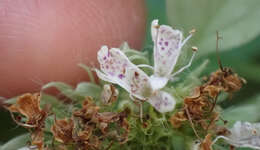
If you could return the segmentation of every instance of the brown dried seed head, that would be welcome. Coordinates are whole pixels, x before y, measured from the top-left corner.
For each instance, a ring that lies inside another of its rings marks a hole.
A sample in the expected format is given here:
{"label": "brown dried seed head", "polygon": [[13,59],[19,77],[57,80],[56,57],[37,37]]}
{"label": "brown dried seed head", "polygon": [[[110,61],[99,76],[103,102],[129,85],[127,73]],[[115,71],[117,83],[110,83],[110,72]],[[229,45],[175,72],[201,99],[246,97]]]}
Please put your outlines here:
{"label": "brown dried seed head", "polygon": [[82,109],[78,110],[79,111],[74,111],[73,114],[75,117],[79,117],[80,118],[84,121],[97,121],[97,120],[96,116],[100,108],[94,104],[92,98],[90,97],[86,97],[86,99],[83,103]]}
{"label": "brown dried seed head", "polygon": [[105,86],[104,84],[103,90],[101,94],[101,99],[104,104],[110,105],[117,100],[117,98],[119,93],[117,89],[111,84],[106,84]]}
{"label": "brown dried seed head", "polygon": [[228,92],[235,92],[241,89],[241,88],[243,84],[243,80],[241,80],[240,76],[239,78],[237,74],[232,74],[227,76],[223,79],[225,91]]}
{"label": "brown dried seed head", "polygon": [[85,141],[89,140],[92,135],[93,129],[93,127],[91,126],[86,126],[86,127],[82,132],[81,130],[78,134],[78,137],[80,141]]}
{"label": "brown dried seed head", "polygon": [[55,140],[56,140],[62,143],[68,144],[73,141],[73,137],[72,136],[74,127],[74,123],[73,120],[69,119],[63,119],[61,120],[55,120],[55,122],[51,128],[51,131],[54,136]]}
{"label": "brown dried seed head", "polygon": [[231,132],[225,127],[221,126],[217,126],[216,129],[216,135],[220,135],[227,136],[231,134]]}
{"label": "brown dried seed head", "polygon": [[39,150],[43,150],[44,144],[43,133],[42,129],[38,129],[40,128],[36,129],[33,133],[32,131],[31,137],[31,141],[32,139],[31,144],[32,145],[36,145],[38,149]]}
{"label": "brown dried seed head", "polygon": [[209,101],[206,96],[200,95],[202,96],[200,96],[196,98],[186,98],[185,97],[184,102],[191,115],[191,117],[195,119],[196,118],[200,118],[204,115],[206,110],[211,107],[211,103]]}
{"label": "brown dried seed head", "polygon": [[187,121],[187,118],[184,112],[183,111],[179,111],[181,112],[178,112],[171,116],[170,120],[169,120],[171,124],[174,128],[178,128],[181,127],[182,123],[185,121]]}
{"label": "brown dried seed head", "polygon": [[[40,127],[47,116],[48,112],[47,106],[46,109],[41,110],[43,109],[40,108],[40,98],[41,98],[39,93],[33,94],[28,93],[19,97],[15,104],[11,105],[8,109],[11,113],[16,112],[20,113],[21,114],[27,118],[26,124],[31,125],[34,127]],[[27,127],[29,127],[28,125]]]}
{"label": "brown dried seed head", "polygon": [[221,90],[222,90],[224,89],[220,86],[212,85],[208,85],[204,87],[203,91],[207,93],[208,93],[208,94],[211,98],[216,99],[216,97],[220,94]]}
{"label": "brown dried seed head", "polygon": [[201,144],[200,145],[200,150],[212,150],[212,143],[211,138],[211,134],[207,134],[205,138]]}
{"label": "brown dried seed head", "polygon": [[101,122],[106,122],[107,123],[114,122],[119,120],[119,117],[117,113],[111,112],[102,112],[104,113],[99,113],[98,112],[97,117],[100,123]]}

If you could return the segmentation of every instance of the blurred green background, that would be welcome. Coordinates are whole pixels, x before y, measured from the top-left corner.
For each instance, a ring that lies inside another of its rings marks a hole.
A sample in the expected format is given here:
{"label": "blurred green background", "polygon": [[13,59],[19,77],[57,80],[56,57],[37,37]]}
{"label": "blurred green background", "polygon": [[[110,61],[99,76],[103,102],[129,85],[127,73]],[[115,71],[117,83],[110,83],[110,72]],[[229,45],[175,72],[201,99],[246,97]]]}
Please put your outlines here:
{"label": "blurred green background", "polygon": [[[154,19],[159,19],[160,24],[168,24],[183,31],[185,36],[192,28],[196,28],[197,32],[185,47],[188,48],[194,45],[198,47],[199,51],[195,61],[190,69],[184,72],[187,74],[204,60],[209,59],[210,61],[207,68],[204,72],[204,75],[208,75],[209,73],[218,69],[215,50],[216,36],[216,30],[218,30],[223,38],[220,42],[220,54],[221,60],[224,66],[230,67],[241,76],[247,80],[247,84],[243,87],[241,91],[235,94],[232,99],[219,104],[224,108],[224,118],[231,120],[243,120],[255,122],[260,121],[260,66],[260,0],[214,0],[216,1],[208,0],[146,0],[148,13],[147,28],[147,36],[144,47],[151,47],[152,43],[150,35],[150,22]],[[25,132],[25,130],[17,126],[11,119],[8,112],[0,109],[0,116],[1,120],[0,127],[0,144],[5,142],[15,135]]]}

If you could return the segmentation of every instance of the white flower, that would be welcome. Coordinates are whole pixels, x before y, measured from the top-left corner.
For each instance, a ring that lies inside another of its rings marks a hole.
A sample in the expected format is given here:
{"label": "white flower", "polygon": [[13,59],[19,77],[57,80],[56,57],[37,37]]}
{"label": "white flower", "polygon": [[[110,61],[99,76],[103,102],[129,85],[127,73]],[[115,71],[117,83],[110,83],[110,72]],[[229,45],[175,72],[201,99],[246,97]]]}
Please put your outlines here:
{"label": "white flower", "polygon": [[231,134],[228,136],[219,136],[212,142],[215,143],[218,139],[222,138],[228,143],[236,147],[246,147],[256,149],[260,149],[260,123],[253,123],[237,121],[234,125],[233,128],[230,129]]}
{"label": "white flower", "polygon": [[130,93],[130,96],[142,100],[149,102],[156,110],[162,113],[171,111],[174,109],[176,102],[172,96],[166,92],[162,91],[154,90],[151,85],[150,79],[148,75],[129,60],[123,52],[116,48],[112,48],[109,50],[107,46],[103,46],[98,52],[98,59],[100,66],[101,71],[96,69],[96,72],[99,78],[105,81],[112,83],[117,84],[123,88]]}
{"label": "white flower", "polygon": [[194,56],[194,52],[193,55],[188,65],[185,66],[173,74],[172,73],[175,66],[180,55],[181,51],[181,49],[186,42],[192,37],[192,33],[196,31],[195,30],[191,31],[189,36],[185,39],[183,41],[183,36],[181,31],[172,29],[172,27],[165,25],[158,25],[158,20],[153,20],[151,26],[151,31],[152,39],[154,43],[154,73],[151,77],[151,83],[153,88],[156,89],[160,89],[164,87],[170,79],[190,66],[193,59],[195,55]]}
{"label": "white flower", "polygon": [[[162,113],[171,111],[174,109],[176,102],[174,98],[168,93],[160,90],[162,88],[167,84],[168,80],[172,79],[173,76],[179,73],[190,66],[192,60],[194,55],[188,65],[185,66],[178,71],[173,74],[171,74],[177,62],[182,47],[186,42],[192,35],[191,33],[185,40],[182,39],[183,35],[179,30],[175,30],[168,26],[164,25],[158,26],[158,20],[153,20],[151,27],[152,38],[154,42],[154,67],[146,65],[138,65],[133,64],[121,50],[117,48],[112,48],[109,50],[107,46],[102,46],[98,53],[98,60],[100,64],[100,70],[96,70],[98,77],[103,80],[112,83],[117,84],[123,88],[130,93],[130,97],[136,98],[142,100],[149,102],[156,110]],[[148,67],[154,69],[154,73],[150,78],[146,73],[137,67]]]}

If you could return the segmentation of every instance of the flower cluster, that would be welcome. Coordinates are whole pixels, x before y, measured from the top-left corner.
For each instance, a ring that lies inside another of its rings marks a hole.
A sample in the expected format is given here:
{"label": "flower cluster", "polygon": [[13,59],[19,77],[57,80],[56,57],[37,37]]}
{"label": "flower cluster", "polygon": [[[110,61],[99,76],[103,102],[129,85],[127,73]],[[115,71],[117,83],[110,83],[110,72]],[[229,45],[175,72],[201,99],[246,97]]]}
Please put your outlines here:
{"label": "flower cluster", "polygon": [[[100,70],[96,69],[96,72],[99,78],[105,81],[116,84],[128,91],[133,100],[139,100],[146,101],[152,105],[156,110],[162,113],[171,111],[175,108],[176,101],[170,94],[161,90],[162,88],[166,86],[167,82],[190,65],[194,55],[193,55],[191,60],[189,64],[185,66],[178,71],[172,74],[174,68],[176,64],[182,48],[185,43],[190,39],[195,30],[191,31],[190,36],[183,40],[182,32],[173,29],[169,26],[163,25],[158,25],[158,20],[154,20],[151,25],[151,29],[152,37],[154,44],[154,66],[144,65],[138,65],[133,64],[121,50],[117,48],[108,49],[108,47],[104,46],[99,50],[98,55],[98,60],[100,64]],[[148,67],[153,69],[154,73],[150,77],[142,70],[138,67]]]}
{"label": "flower cluster", "polygon": [[[17,100],[6,107],[10,112],[13,119],[17,124],[28,129],[31,132],[29,146],[24,147],[24,149],[32,149],[44,150],[59,149],[64,150],[77,149],[81,150],[116,149],[140,149],[140,145],[145,149],[177,149],[181,145],[183,149],[200,150],[212,150],[214,146],[223,141],[217,139],[224,139],[224,141],[233,147],[248,147],[256,149],[260,149],[260,123],[236,122],[232,128],[227,127],[228,121],[221,118],[220,111],[217,103],[219,95],[224,92],[229,94],[231,99],[232,94],[241,89],[245,81],[229,68],[221,68],[202,81],[197,78],[200,84],[189,86],[189,89],[185,91],[186,87],[174,83],[174,87],[172,87],[172,82],[175,77],[184,70],[190,67],[197,50],[197,47],[192,47],[192,56],[188,64],[182,67],[178,70],[174,71],[184,45],[192,36],[195,30],[192,30],[187,38],[183,39],[182,32],[166,25],[159,25],[157,19],[151,22],[151,29],[152,39],[154,43],[153,52],[153,66],[149,62],[137,64],[133,62],[127,53],[137,54],[140,59],[145,56],[144,52],[132,51],[127,48],[109,48],[103,45],[98,52],[97,57],[100,67],[94,69],[99,79],[105,81],[98,84],[94,81],[93,73],[88,75],[93,78],[92,83],[88,82],[80,83],[75,89],[70,86],[63,83],[50,83],[44,87],[55,86],[69,101],[61,101],[46,94],[25,94],[15,99]],[[190,96],[184,95],[176,97],[179,93],[175,88],[181,89],[187,93],[193,92]],[[184,81],[192,85],[193,79],[185,78]],[[177,141],[183,141],[182,145]],[[48,96],[43,99],[43,95]]]}

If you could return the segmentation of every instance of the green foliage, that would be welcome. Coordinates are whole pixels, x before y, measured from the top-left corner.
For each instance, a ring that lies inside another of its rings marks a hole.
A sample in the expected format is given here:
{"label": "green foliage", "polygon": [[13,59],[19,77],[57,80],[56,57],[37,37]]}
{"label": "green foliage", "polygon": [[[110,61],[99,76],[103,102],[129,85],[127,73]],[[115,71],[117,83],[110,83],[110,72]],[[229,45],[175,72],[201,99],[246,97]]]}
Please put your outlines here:
{"label": "green foliage", "polygon": [[196,28],[197,30],[196,36],[192,40],[195,45],[199,47],[201,56],[215,51],[213,46],[216,42],[216,30],[219,30],[224,39],[221,45],[222,49],[227,50],[236,47],[240,46],[252,40],[259,35],[260,31],[259,25],[260,21],[259,19],[260,11],[259,7],[260,1],[258,0],[251,0],[247,1],[241,0],[219,0],[215,1],[201,0],[191,1],[193,0],[166,0],[166,6],[167,14],[170,24],[176,28],[181,29],[184,31],[188,31],[192,29],[192,28]]}
{"label": "green foliage", "polygon": [[28,144],[26,144],[29,140],[29,134],[25,134],[15,137],[8,142],[1,146],[0,145],[0,150],[16,150],[20,148],[24,147]]}
{"label": "green foliage", "polygon": [[240,104],[229,107],[222,112],[223,116],[223,118],[232,122],[239,120],[244,121],[255,122],[259,121],[260,116],[259,112],[260,102],[260,97],[259,95],[250,100],[248,100]]}
{"label": "green foliage", "polygon": [[95,83],[95,79],[93,74],[91,68],[83,64],[80,64],[78,65],[86,71],[91,82],[91,83]]}
{"label": "green foliage", "polygon": [[100,93],[101,91],[101,87],[93,83],[89,82],[83,82],[79,83],[75,89],[69,85],[65,83],[59,82],[50,82],[42,87],[43,90],[49,88],[54,87],[58,89],[63,95],[75,101],[80,101],[84,100],[86,96],[90,96],[94,98],[99,98]]}

